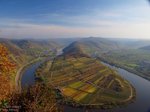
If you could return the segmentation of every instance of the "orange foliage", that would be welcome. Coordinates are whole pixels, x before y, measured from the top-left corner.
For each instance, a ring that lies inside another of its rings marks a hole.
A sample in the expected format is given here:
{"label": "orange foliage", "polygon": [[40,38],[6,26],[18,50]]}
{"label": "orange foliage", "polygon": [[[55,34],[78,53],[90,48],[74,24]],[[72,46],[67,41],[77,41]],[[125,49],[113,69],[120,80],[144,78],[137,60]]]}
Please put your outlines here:
{"label": "orange foliage", "polygon": [[10,80],[10,76],[15,69],[15,65],[11,60],[9,56],[9,54],[8,50],[4,45],[0,44],[0,100],[7,98],[11,91],[12,85],[11,87]]}
{"label": "orange foliage", "polygon": [[19,105],[21,107],[19,112],[63,112],[63,110],[61,106],[57,104],[55,95],[54,91],[49,87],[51,86],[47,86],[43,84],[37,83],[36,84],[28,88],[23,90],[20,94],[15,93],[13,94],[11,99],[10,101],[10,105]]}

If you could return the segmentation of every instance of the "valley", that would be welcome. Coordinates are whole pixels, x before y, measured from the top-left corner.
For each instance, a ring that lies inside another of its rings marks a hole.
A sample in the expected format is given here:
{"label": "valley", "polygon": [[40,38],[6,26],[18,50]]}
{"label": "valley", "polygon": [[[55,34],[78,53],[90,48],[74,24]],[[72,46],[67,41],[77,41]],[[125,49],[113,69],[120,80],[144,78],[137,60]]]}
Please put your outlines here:
{"label": "valley", "polygon": [[[10,52],[10,56],[12,60],[16,63],[17,67],[16,72],[14,72],[12,83],[16,77],[16,88],[22,88],[23,92],[26,86],[29,87],[38,83],[39,83],[41,87],[43,83],[45,87],[53,90],[53,97],[55,97],[58,105],[69,106],[76,108],[86,108],[106,110],[109,109],[113,109],[127,105],[129,105],[135,102],[136,96],[136,88],[125,78],[121,77],[119,73],[115,70],[114,70],[103,64],[104,61],[111,64],[125,69],[143,77],[148,79],[147,71],[146,66],[149,67],[148,61],[143,60],[149,60],[149,52],[140,48],[130,48],[124,47],[117,42],[107,39],[100,38],[96,38],[88,37],[90,38],[77,39],[66,41],[67,40],[57,42],[57,39],[52,40],[50,40],[45,43],[45,40],[36,41],[30,40],[12,40],[4,40],[0,42],[9,48]],[[33,65],[40,62],[33,61],[38,59],[42,61],[42,64],[37,64],[35,69],[33,69],[33,72],[29,71],[24,76],[24,72],[27,70]],[[54,46],[50,44],[55,40],[54,44],[55,43],[59,43]],[[139,66],[143,66],[144,71],[143,73]],[[45,47],[41,47],[43,42]],[[17,77],[15,74],[18,71]],[[21,42],[23,44],[17,44]],[[11,49],[15,49],[15,51]]]}

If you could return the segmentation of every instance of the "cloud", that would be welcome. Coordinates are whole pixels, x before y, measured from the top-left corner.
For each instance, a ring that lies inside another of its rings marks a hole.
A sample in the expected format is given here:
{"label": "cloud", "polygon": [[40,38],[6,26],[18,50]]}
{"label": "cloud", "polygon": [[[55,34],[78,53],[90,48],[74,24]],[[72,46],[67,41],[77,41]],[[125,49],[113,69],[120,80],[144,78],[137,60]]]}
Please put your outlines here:
{"label": "cloud", "polygon": [[99,27],[72,27],[68,26],[50,25],[42,25],[44,24],[39,25],[35,24],[19,23],[16,28],[16,26],[12,27],[5,27],[0,29],[1,30],[0,37],[15,38],[46,38],[71,37],[84,37],[93,36],[112,37],[130,37],[141,38],[145,38],[150,39],[149,28],[150,30],[150,23],[142,23],[144,22],[138,23],[123,23],[115,24],[112,22],[108,22],[109,27],[97,26]]}
{"label": "cloud", "polygon": [[13,38],[45,38],[66,37],[81,37],[94,36],[109,37],[113,37],[124,38],[122,37],[131,38],[145,38],[150,39],[150,35],[149,31],[150,27],[150,22],[149,7],[145,7],[149,4],[145,4],[143,1],[141,5],[128,7],[125,6],[121,8],[117,8],[110,10],[106,10],[94,9],[91,14],[91,11],[89,14],[77,15],[66,15],[62,13],[39,14],[36,18],[21,19],[3,18],[0,19],[0,37]]}

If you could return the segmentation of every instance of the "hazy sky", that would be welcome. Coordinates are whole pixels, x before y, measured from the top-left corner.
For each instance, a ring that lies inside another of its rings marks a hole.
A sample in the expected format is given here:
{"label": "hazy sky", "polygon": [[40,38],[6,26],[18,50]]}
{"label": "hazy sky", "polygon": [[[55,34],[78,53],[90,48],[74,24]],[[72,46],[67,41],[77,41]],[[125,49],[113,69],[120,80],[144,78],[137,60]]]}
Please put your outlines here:
{"label": "hazy sky", "polygon": [[102,37],[125,38],[145,38],[150,39],[150,5],[147,0],[0,0],[0,37],[7,38],[44,38],[67,37],[85,37],[94,36]]}

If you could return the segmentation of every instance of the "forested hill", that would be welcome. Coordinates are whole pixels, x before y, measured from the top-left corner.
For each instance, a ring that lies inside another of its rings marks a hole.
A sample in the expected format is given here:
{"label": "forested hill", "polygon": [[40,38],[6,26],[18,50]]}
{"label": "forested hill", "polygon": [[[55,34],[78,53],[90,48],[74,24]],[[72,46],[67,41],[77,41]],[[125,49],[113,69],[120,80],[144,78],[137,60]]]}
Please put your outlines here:
{"label": "forested hill", "polygon": [[97,53],[103,53],[107,52],[111,50],[116,50],[120,48],[120,47],[116,42],[101,38],[98,38],[91,37],[82,39],[79,40],[74,42],[64,49],[64,52],[68,52],[78,50],[78,52],[80,51],[81,53],[81,51],[85,53],[85,54],[92,55],[96,54]]}

